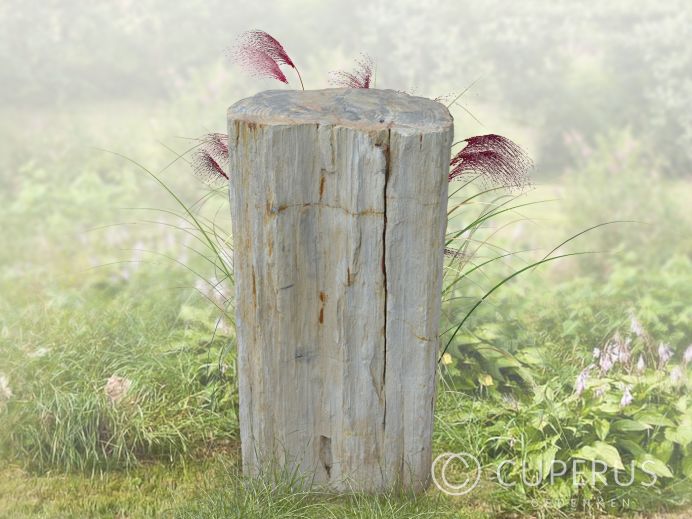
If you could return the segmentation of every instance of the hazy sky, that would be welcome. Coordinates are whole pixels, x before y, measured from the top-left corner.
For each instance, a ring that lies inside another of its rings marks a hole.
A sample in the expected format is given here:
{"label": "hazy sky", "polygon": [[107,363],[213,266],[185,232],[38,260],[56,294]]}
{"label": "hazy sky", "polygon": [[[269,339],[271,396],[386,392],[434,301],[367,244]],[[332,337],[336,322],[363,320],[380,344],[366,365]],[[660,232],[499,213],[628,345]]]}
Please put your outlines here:
{"label": "hazy sky", "polygon": [[689,173],[692,153],[692,134],[692,3],[683,1],[617,0],[606,2],[530,0],[449,1],[380,0],[344,2],[317,0],[242,2],[219,0],[176,2],[161,0],[79,2],[75,0],[5,0],[0,3],[0,85],[1,110],[6,113],[31,113],[34,118],[57,111],[72,114],[88,107],[118,103],[174,109],[198,97],[198,125],[190,131],[221,126],[225,106],[258,90],[283,86],[274,82],[250,79],[227,59],[227,51],[239,33],[256,27],[277,36],[301,69],[307,88],[328,87],[328,71],[349,68],[362,51],[372,56],[377,64],[377,87],[398,89],[432,97],[459,91],[472,84],[456,113],[459,135],[483,132],[513,133],[549,168],[560,169],[567,163],[569,152],[563,143],[574,134],[588,142],[615,129],[631,128],[640,139],[659,138],[662,154],[670,157],[677,174]]}

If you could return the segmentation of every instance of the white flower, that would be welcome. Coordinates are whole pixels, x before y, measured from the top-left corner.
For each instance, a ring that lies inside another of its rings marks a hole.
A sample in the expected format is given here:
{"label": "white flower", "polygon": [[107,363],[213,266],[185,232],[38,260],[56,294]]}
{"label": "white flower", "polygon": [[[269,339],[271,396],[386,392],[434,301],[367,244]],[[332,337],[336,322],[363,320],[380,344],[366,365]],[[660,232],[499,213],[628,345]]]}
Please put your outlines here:
{"label": "white flower", "polygon": [[638,361],[636,365],[636,370],[641,373],[642,372],[645,370],[645,362],[642,355],[640,355]]}
{"label": "white flower", "polygon": [[658,349],[658,353],[661,365],[665,365],[670,359],[673,355],[673,351],[670,346],[664,343],[660,343]]}
{"label": "white flower", "polygon": [[630,316],[630,331],[640,338],[643,337],[645,333],[643,328],[641,324],[632,313]]}
{"label": "white flower", "polygon": [[682,369],[680,366],[676,366],[671,372],[670,375],[671,381],[675,384],[677,384],[683,380],[684,374]]}
{"label": "white flower", "polygon": [[115,375],[112,375],[107,381],[104,387],[104,391],[111,404],[116,404],[122,400],[131,388],[132,381],[126,378]]}
{"label": "white flower", "polygon": [[692,344],[688,346],[683,355],[683,360],[686,365],[690,362],[692,362]]}
{"label": "white flower", "polygon": [[34,351],[29,353],[28,356],[34,358],[38,358],[43,357],[48,354],[50,350],[49,349],[44,347],[40,347]]}
{"label": "white flower", "polygon": [[633,402],[633,397],[631,393],[631,386],[628,385],[624,387],[623,395],[620,402],[620,407],[625,407],[629,405]]}
{"label": "white flower", "polygon": [[583,393],[586,388],[586,384],[589,376],[590,371],[593,367],[590,365],[580,372],[576,379],[575,386],[575,392],[578,397]]}
{"label": "white flower", "polygon": [[600,348],[596,347],[593,351],[593,357],[595,358],[599,358],[601,354],[601,352]]}
{"label": "white flower", "polygon": [[9,386],[9,382],[7,378],[4,374],[0,373],[0,402],[7,400],[13,397],[13,392]]}

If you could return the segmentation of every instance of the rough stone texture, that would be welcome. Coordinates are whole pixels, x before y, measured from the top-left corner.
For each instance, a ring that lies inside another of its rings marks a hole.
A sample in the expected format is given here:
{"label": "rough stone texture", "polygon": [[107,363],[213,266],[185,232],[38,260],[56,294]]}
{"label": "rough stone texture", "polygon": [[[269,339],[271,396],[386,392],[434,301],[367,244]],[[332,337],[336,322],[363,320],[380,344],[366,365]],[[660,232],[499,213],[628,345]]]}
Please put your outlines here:
{"label": "rough stone texture", "polygon": [[315,91],[267,91],[234,104],[228,111],[232,209],[237,307],[238,363],[243,470],[253,476],[278,467],[306,474],[310,482],[337,490],[384,491],[398,486],[419,491],[427,486],[430,467],[444,237],[446,222],[447,177],[453,129],[450,113],[440,103],[389,90],[331,89]]}

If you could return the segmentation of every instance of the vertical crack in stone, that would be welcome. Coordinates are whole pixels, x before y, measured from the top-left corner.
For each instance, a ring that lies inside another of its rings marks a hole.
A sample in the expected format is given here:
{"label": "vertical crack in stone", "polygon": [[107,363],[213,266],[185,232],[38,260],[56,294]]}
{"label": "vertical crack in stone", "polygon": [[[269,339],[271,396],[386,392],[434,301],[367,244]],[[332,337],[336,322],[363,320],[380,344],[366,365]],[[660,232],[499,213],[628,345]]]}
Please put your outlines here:
{"label": "vertical crack in stone", "polygon": [[382,375],[382,386],[381,393],[383,396],[383,420],[382,424],[383,440],[386,427],[387,400],[386,397],[386,382],[387,360],[388,355],[387,346],[387,280],[386,257],[387,209],[387,188],[389,179],[391,163],[390,148],[391,130],[387,130],[386,142],[382,149],[384,154],[385,164],[385,175],[383,191],[383,221],[382,244],[382,266],[384,293],[383,332],[384,351]]}

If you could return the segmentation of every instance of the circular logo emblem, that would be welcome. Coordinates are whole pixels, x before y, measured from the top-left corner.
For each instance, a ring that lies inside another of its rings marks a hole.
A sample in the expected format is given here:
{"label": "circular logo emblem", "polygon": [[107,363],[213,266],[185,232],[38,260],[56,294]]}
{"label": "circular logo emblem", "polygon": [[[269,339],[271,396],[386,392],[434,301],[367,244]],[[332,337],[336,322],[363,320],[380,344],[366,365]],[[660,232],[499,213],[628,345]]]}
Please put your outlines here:
{"label": "circular logo emblem", "polygon": [[[464,495],[472,491],[479,484],[481,473],[481,466],[479,460],[474,456],[468,453],[455,453],[445,452],[436,457],[431,466],[431,473],[433,481],[436,487],[443,492],[449,495],[459,496]],[[447,479],[453,475],[452,481]],[[462,479],[461,483],[456,481]]]}

